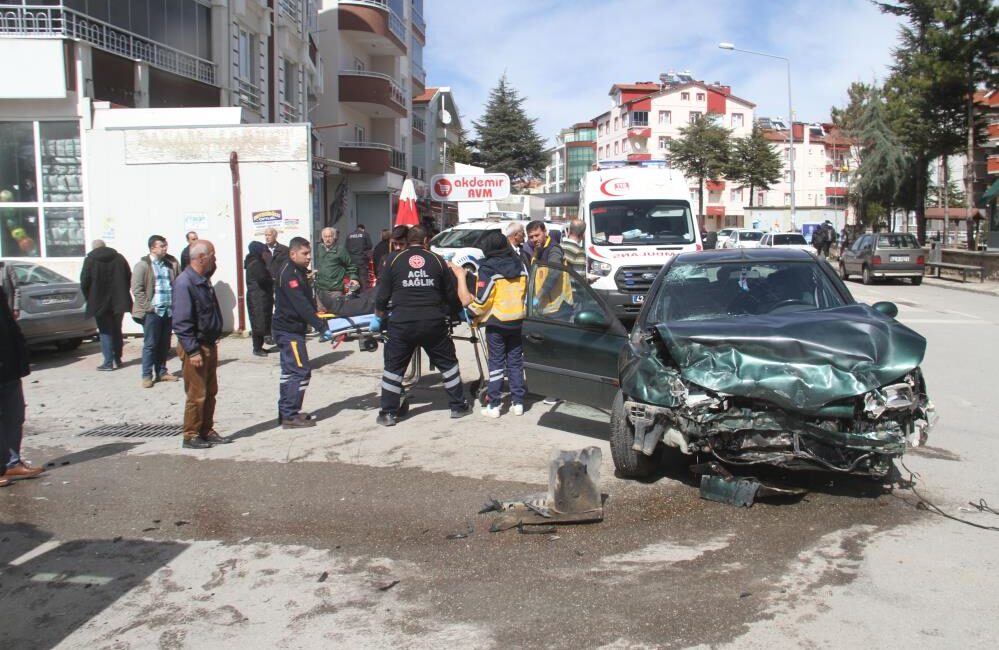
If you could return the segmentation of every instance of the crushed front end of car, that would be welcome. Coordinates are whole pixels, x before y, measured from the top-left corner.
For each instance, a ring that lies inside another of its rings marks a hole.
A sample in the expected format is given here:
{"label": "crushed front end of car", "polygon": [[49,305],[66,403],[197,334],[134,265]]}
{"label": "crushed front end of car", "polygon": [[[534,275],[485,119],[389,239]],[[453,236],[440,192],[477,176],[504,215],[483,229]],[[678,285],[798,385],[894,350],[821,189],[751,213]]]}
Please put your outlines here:
{"label": "crushed front end of car", "polygon": [[728,319],[668,322],[651,326],[625,351],[620,374],[624,414],[633,432],[633,450],[651,457],[659,443],[679,448],[685,454],[706,454],[730,464],[765,464],[796,469],[809,468],[884,477],[891,469],[893,459],[902,456],[908,446],[923,445],[936,418],[919,365],[925,353],[925,338],[867,305],[854,304],[830,309]]}

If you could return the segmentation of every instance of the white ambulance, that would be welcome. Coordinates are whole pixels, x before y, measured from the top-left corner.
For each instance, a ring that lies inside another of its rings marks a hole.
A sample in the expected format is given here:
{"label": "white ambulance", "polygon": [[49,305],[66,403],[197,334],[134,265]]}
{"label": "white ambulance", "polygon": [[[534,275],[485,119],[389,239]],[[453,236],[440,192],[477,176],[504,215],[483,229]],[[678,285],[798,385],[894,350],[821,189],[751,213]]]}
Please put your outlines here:
{"label": "white ambulance", "polygon": [[679,170],[667,169],[662,161],[646,161],[637,165],[625,163],[600,163],[600,170],[587,172],[581,182],[579,201],[579,216],[586,222],[585,240],[587,279],[614,310],[617,316],[632,320],[637,317],[647,292],[663,264],[671,257],[683,252],[703,250],[698,224],[692,213],[688,181]]}

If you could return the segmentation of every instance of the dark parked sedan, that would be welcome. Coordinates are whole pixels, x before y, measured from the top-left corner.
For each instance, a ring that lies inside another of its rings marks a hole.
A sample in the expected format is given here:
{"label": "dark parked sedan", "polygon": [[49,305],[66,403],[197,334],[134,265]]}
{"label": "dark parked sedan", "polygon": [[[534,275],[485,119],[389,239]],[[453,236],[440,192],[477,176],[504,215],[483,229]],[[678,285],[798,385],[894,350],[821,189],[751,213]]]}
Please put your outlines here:
{"label": "dark parked sedan", "polygon": [[[572,401],[610,410],[610,444],[615,467],[625,477],[649,474],[654,453],[663,445],[736,465],[766,464],[796,469],[821,469],[883,477],[890,471],[892,460],[925,440],[935,418],[920,367],[925,351],[925,338],[894,320],[897,310],[893,303],[858,304],[828,264],[800,250],[755,249],[710,251],[675,256],[660,270],[630,335],[583,279],[573,272],[550,267],[539,277],[540,265],[532,270],[528,315],[523,328],[526,375],[533,393],[564,396]],[[569,274],[556,301],[547,298],[552,274]]]}
{"label": "dark parked sedan", "polygon": [[77,348],[83,340],[97,335],[96,321],[85,316],[85,302],[78,283],[36,263],[19,261],[5,261],[14,271],[20,295],[20,316],[18,323],[29,345],[53,344],[62,351]]}

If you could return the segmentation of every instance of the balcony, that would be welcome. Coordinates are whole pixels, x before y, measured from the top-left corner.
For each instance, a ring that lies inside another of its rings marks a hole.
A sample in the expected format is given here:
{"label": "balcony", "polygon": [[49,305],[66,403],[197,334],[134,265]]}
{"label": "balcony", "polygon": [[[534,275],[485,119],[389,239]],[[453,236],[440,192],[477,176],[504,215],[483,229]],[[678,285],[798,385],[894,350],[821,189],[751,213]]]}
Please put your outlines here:
{"label": "balcony", "polygon": [[301,33],[303,25],[302,0],[279,0],[278,5],[279,15],[283,18],[290,24],[295,27],[298,32]]}
{"label": "balcony", "polygon": [[426,86],[426,74],[424,68],[420,64],[413,61],[411,64],[411,78],[414,86],[417,86],[425,90]]}
{"label": "balcony", "polygon": [[411,169],[411,177],[415,180],[426,182],[426,172],[424,168],[414,165]]}
{"label": "balcony", "polygon": [[217,69],[214,63],[148,39],[66,8],[58,6],[47,7],[6,5],[0,15],[0,36],[35,37],[60,37],[84,41],[99,49],[133,60],[141,60],[156,68],[190,79],[217,86]]}
{"label": "balcony", "polygon": [[406,98],[400,86],[388,75],[372,72],[352,70],[342,70],[339,75],[339,100],[372,117],[384,118],[391,117],[403,117],[407,116]]}
{"label": "balcony", "polygon": [[424,19],[420,12],[416,9],[415,5],[411,5],[411,22],[414,34],[425,45],[426,24]]}
{"label": "balcony", "polygon": [[414,141],[425,142],[426,136],[426,127],[425,118],[414,115],[412,118],[412,128],[414,139]]}
{"label": "balcony", "polygon": [[301,122],[301,115],[298,107],[286,102],[281,102],[279,117],[280,122],[289,123],[296,123]]}
{"label": "balcony", "polygon": [[338,16],[339,30],[353,32],[357,40],[373,55],[380,56],[407,54],[405,22],[390,8],[387,0],[341,0],[338,4]]}
{"label": "balcony", "polygon": [[627,133],[627,137],[633,139],[645,139],[651,136],[651,128],[647,127],[629,127]]}
{"label": "balcony", "polygon": [[259,112],[261,108],[261,89],[252,83],[234,76],[234,81],[236,93],[234,99],[235,104],[251,110],[255,112]]}
{"label": "balcony", "polygon": [[340,146],[340,159],[347,162],[356,162],[360,173],[380,175],[390,170],[402,174],[406,174],[406,154],[385,144],[372,142],[342,142]]}

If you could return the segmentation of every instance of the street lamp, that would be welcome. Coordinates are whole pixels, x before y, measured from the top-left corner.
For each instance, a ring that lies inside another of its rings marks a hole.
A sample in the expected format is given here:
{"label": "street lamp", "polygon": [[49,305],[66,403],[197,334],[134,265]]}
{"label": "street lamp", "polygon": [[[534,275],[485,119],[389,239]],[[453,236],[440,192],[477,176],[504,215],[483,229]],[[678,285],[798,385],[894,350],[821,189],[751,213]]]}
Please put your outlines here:
{"label": "street lamp", "polygon": [[722,49],[746,53],[771,58],[783,60],[786,64],[787,74],[788,112],[789,146],[789,165],[790,171],[789,175],[790,193],[790,209],[792,225],[795,225],[795,200],[794,181],[795,177],[794,164],[794,152],[792,94],[791,93],[791,75],[790,60],[786,57],[755,51],[737,48],[731,42],[722,42],[717,46]]}

